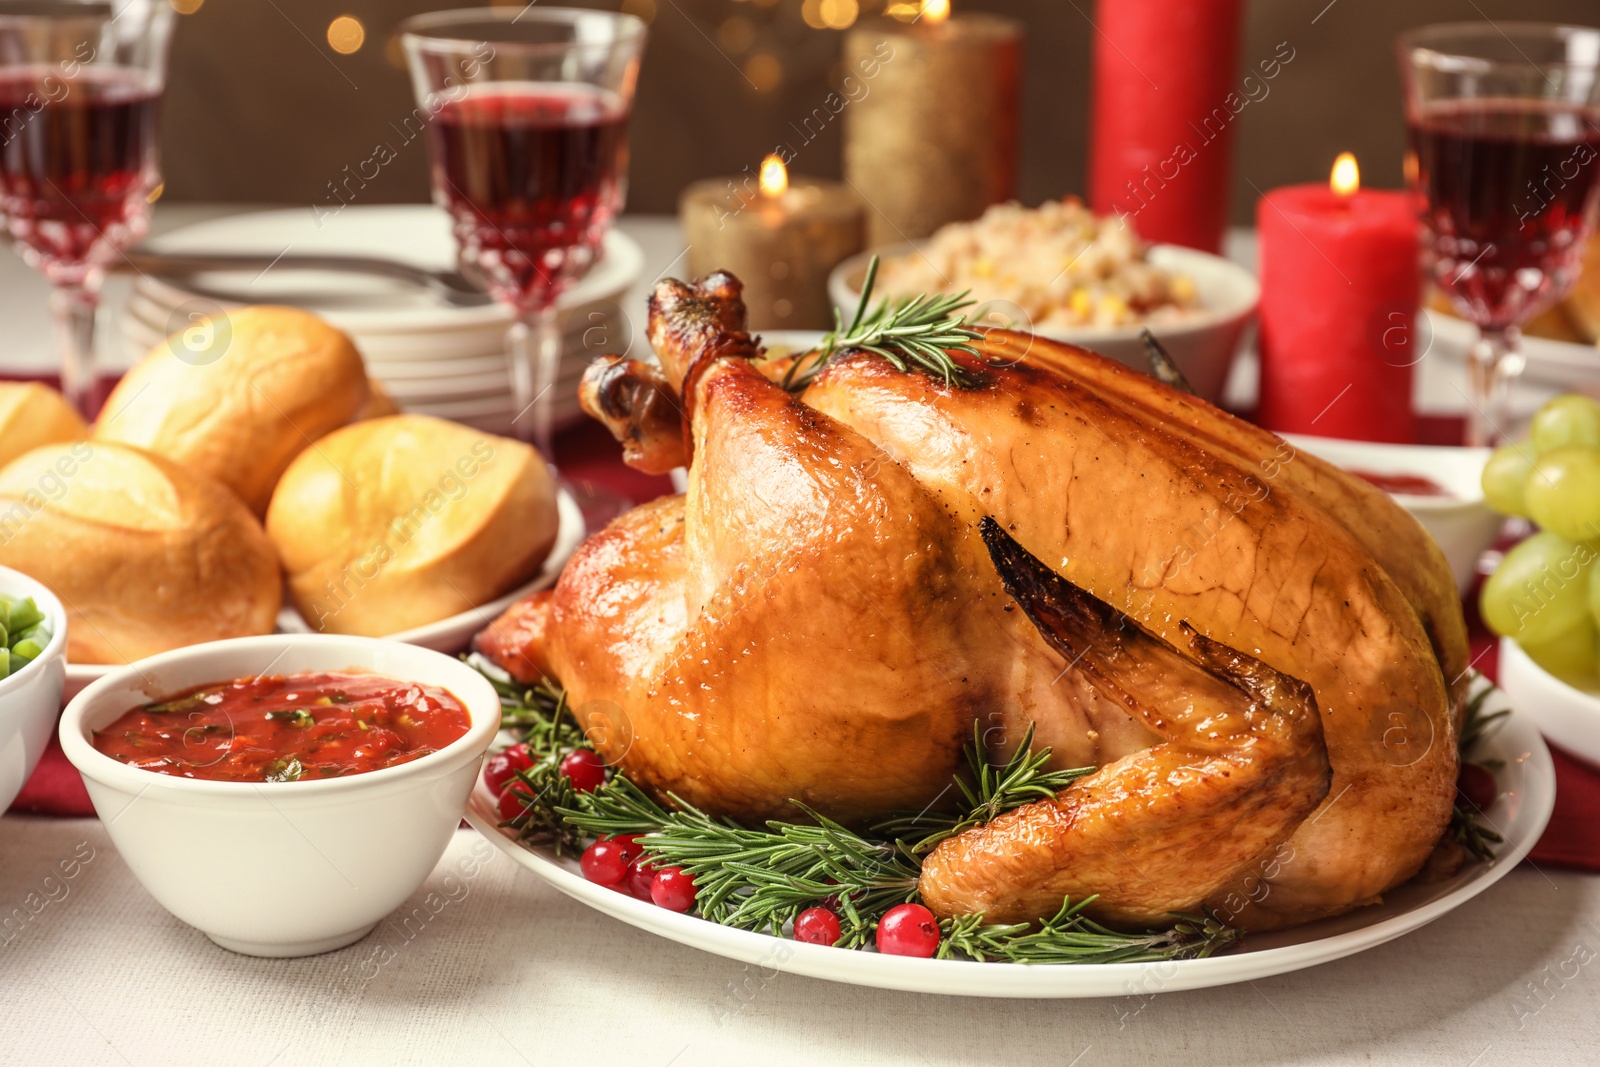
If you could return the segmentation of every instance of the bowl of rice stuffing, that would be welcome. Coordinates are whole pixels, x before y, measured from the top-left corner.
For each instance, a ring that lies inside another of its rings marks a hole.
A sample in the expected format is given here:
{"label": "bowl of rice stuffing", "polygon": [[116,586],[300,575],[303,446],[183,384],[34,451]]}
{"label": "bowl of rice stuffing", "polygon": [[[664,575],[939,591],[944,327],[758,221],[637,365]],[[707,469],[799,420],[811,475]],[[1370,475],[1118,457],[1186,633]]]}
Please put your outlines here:
{"label": "bowl of rice stuffing", "polygon": [[[1222,257],[1178,246],[1145,244],[1118,216],[1096,216],[1074,196],[1028,209],[1014,202],[992,206],[977,221],[949,224],[924,241],[875,250],[881,261],[873,295],[874,302],[926,293],[966,293],[976,304],[965,312],[975,323],[1025,331],[1091,349],[1144,372],[1150,365],[1140,332],[1150,329],[1197,392],[1215,403],[1220,397],[1258,301],[1260,287],[1250,271]],[[843,261],[830,276],[830,297],[847,319],[854,311],[872,251]]]}

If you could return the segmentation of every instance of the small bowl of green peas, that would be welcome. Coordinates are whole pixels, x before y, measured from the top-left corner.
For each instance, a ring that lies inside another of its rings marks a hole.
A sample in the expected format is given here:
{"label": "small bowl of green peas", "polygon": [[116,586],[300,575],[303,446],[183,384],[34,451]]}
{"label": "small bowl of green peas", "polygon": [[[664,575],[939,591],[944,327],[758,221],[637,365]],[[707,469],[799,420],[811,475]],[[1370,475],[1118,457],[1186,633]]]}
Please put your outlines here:
{"label": "small bowl of green peas", "polygon": [[41,758],[58,718],[65,679],[67,618],[60,602],[43,584],[11,568],[0,567],[0,812],[8,808]]}

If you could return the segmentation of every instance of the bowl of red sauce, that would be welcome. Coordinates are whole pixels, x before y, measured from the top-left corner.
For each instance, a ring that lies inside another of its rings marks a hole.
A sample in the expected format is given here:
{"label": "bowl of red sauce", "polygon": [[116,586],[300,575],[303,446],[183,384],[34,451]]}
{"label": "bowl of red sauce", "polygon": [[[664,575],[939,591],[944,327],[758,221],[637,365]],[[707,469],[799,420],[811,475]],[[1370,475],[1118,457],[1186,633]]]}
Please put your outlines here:
{"label": "bowl of red sauce", "polygon": [[61,717],[60,736],[65,753],[80,772],[111,839],[140,882],[169,911],[225,948],[254,956],[304,956],[356,942],[416,891],[441,856],[460,819],[500,717],[499,697],[482,674],[452,657],[415,646],[362,637],[303,634],[243,638],[198,645],[138,661],[106,675],[77,694]]}

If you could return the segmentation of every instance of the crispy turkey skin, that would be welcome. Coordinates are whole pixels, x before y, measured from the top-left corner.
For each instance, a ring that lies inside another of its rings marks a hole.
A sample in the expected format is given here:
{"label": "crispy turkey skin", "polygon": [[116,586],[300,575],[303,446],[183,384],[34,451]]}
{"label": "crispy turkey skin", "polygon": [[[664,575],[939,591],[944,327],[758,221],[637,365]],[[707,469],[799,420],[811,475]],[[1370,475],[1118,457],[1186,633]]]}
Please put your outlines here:
{"label": "crispy turkey skin", "polygon": [[[794,800],[848,822],[938,803],[977,720],[997,760],[1033,725],[1056,765],[1100,767],[1059,794],[943,843],[924,866],[923,898],[942,915],[982,911],[999,921],[1053,914],[1063,895],[1099,894],[1091,913],[1111,922],[1140,923],[1208,904],[1249,929],[1295,924],[1369,902],[1419,871],[1446,827],[1454,794],[1457,720],[1466,683],[1466,630],[1446,562],[1423,530],[1384,494],[1197,399],[1079,348],[996,330],[962,354],[963,384],[897,370],[870,352],[842,352],[796,397],[770,379],[730,275],[714,275],[697,286],[662,281],[651,300],[650,334],[663,370],[606,362],[583,396],[642,465],[689,459],[688,493],[639,507],[586,541],[545,599],[512,609],[478,643],[514,675],[551,674],[565,686],[577,715],[623,713],[631,728],[596,747],[642,786],[742,820],[795,816]],[[680,446],[663,418],[663,388],[675,388],[686,426]]]}

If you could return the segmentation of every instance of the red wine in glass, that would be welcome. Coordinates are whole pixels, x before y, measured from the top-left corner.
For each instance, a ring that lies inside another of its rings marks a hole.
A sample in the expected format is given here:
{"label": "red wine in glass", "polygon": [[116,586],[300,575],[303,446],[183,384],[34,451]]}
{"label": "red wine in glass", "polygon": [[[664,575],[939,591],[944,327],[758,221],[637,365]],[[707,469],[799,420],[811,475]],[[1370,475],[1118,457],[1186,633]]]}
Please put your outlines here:
{"label": "red wine in glass", "polygon": [[1464,315],[1482,327],[1499,330],[1519,324],[1566,294],[1578,274],[1585,242],[1593,227],[1600,196],[1600,110],[1556,102],[1525,99],[1470,98],[1435,102],[1410,121],[1409,133],[1427,243],[1426,258],[1433,282],[1450,296]]}
{"label": "red wine in glass", "polygon": [[627,160],[627,110],[613,95],[594,88],[562,84],[491,83],[445,103],[430,123],[435,189],[453,219],[464,265],[474,268],[495,298],[522,309],[547,308],[569,282],[583,275],[593,261],[612,218],[622,202]]}
{"label": "red wine in glass", "polygon": [[144,72],[114,67],[86,69],[68,79],[51,69],[10,68],[0,74],[0,206],[10,232],[29,262],[53,281],[80,281],[85,265],[144,236],[150,211],[148,197],[156,179],[155,156],[159,91]]}

